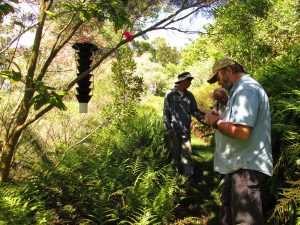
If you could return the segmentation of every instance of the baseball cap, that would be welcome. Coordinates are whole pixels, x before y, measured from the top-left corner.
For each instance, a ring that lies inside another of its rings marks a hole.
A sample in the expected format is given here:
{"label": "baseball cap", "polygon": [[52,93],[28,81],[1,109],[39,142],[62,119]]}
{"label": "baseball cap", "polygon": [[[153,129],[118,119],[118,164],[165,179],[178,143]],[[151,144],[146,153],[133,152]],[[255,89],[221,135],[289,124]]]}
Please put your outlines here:
{"label": "baseball cap", "polygon": [[219,59],[214,63],[214,64],[212,68],[212,73],[207,81],[207,82],[212,84],[213,83],[217,82],[217,78],[216,75],[218,71],[219,70],[228,66],[236,64],[236,62],[232,59],[228,57],[223,57]]}

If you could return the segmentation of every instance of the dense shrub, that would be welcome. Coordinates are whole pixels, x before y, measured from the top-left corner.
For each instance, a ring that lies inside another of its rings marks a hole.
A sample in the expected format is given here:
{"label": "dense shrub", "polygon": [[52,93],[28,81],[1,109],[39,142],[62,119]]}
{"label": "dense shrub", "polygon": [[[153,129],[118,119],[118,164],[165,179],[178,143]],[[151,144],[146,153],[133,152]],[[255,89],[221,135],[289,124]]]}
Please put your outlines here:
{"label": "dense shrub", "polygon": [[[4,212],[11,210],[15,216],[10,219],[12,224],[16,224],[22,217],[25,224],[39,223],[50,224],[117,224],[121,223],[150,224],[154,222],[164,224],[173,219],[174,210],[180,195],[180,186],[184,181],[182,177],[177,175],[171,165],[167,164],[167,155],[163,143],[161,118],[148,108],[145,114],[143,109],[138,111],[135,117],[130,116],[118,117],[82,143],[71,149],[61,147],[59,161],[43,166],[43,162],[33,164],[27,169],[31,175],[18,183],[18,194],[12,194],[2,190],[0,194],[4,197],[0,204]],[[8,198],[16,199],[17,203],[8,205],[3,201]],[[6,222],[5,217],[1,211],[0,215],[1,222]]]}
{"label": "dense shrub", "polygon": [[300,64],[299,46],[294,46],[289,53],[271,61],[260,69],[256,75],[257,78],[267,91],[270,98],[272,121],[272,134],[274,162],[274,175],[270,186],[272,190],[271,191],[276,198],[276,205],[270,216],[269,222],[273,224],[298,224],[300,219],[299,215],[300,199],[300,175],[299,164],[300,150],[299,141],[300,131],[299,127],[300,121],[300,94],[299,90],[300,82],[299,78]]}

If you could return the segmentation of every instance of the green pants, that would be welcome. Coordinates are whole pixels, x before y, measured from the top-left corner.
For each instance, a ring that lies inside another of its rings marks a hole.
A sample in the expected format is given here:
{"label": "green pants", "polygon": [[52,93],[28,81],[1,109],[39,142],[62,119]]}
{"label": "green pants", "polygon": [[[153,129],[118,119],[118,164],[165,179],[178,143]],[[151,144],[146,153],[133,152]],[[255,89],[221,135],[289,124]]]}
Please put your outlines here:
{"label": "green pants", "polygon": [[177,167],[182,173],[184,176],[188,177],[192,176],[193,172],[192,148],[191,145],[191,138],[176,134],[174,131],[169,131],[171,132],[167,132],[167,135],[168,145],[170,153],[170,157],[175,163]]}

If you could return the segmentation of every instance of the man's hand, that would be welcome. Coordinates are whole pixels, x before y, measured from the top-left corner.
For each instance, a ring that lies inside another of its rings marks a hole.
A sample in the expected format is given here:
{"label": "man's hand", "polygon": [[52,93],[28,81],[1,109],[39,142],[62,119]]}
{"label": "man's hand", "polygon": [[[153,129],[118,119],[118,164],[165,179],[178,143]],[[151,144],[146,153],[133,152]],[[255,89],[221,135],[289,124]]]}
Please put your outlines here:
{"label": "man's hand", "polygon": [[207,125],[212,126],[213,123],[218,119],[220,119],[220,114],[215,110],[213,110],[205,114],[205,118],[204,121]]}
{"label": "man's hand", "polygon": [[197,112],[193,115],[201,124],[206,125],[208,125],[204,122],[204,118],[206,113],[202,111],[199,111]]}

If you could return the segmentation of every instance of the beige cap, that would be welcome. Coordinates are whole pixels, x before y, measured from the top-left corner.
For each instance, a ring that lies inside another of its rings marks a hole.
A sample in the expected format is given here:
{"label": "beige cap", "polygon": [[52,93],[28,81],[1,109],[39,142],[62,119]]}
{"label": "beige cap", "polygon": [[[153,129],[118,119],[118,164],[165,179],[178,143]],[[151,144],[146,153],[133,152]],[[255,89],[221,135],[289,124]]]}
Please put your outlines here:
{"label": "beige cap", "polygon": [[212,68],[212,73],[210,77],[207,81],[207,82],[212,84],[213,83],[217,82],[217,79],[216,74],[218,71],[219,70],[228,66],[236,64],[236,62],[232,59],[228,57],[225,57],[218,59],[214,64]]}

